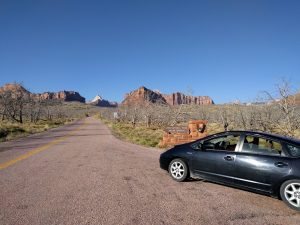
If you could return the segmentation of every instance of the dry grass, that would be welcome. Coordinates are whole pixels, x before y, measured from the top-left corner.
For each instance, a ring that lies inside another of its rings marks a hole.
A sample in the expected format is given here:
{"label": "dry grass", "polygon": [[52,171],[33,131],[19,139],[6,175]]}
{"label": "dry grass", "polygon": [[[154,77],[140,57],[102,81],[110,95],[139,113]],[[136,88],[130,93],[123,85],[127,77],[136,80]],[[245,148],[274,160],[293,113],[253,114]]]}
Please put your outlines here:
{"label": "dry grass", "polygon": [[42,132],[52,128],[60,126],[69,123],[73,121],[72,119],[67,119],[69,120],[45,121],[41,121],[38,123],[23,123],[23,124],[8,122],[1,122],[0,125],[0,142],[2,142],[12,140],[17,138],[26,136],[32,134]]}
{"label": "dry grass", "polygon": [[208,123],[207,126],[207,131],[209,135],[221,132],[225,131],[224,130],[224,126],[223,128],[222,124],[218,123]]}
{"label": "dry grass", "polygon": [[[129,141],[129,142],[141,145],[148,147],[160,147],[158,143],[162,140],[164,132],[162,128],[154,127],[150,127],[150,128],[143,126],[145,125],[137,124],[134,128],[131,123],[119,122],[115,122],[111,120],[105,119],[98,114],[94,117],[98,119],[99,119],[107,125],[112,131],[115,136],[123,140]],[[222,125],[217,123],[209,123],[207,127],[208,133],[209,135],[212,134],[224,131],[224,129]],[[181,126],[187,126],[187,123],[183,124],[178,124]]]}
{"label": "dry grass", "polygon": [[[158,147],[158,145],[163,136],[163,130],[158,128],[153,128],[155,127],[149,128],[141,125],[137,125],[134,127],[130,124],[118,122],[114,122],[101,118],[101,119],[112,131],[114,135],[123,140],[129,141],[129,142],[137,144],[148,147]],[[96,117],[99,118],[99,116]]]}
{"label": "dry grass", "polygon": [[[130,124],[122,122],[113,122],[113,121],[102,118],[101,118],[97,114],[96,118],[100,119],[112,130],[113,134],[119,138],[130,142],[148,147],[159,147],[159,142],[162,140],[164,132],[162,128],[153,127],[149,128],[142,125],[136,125],[136,127],[134,127]],[[221,124],[213,123],[207,125],[208,133],[208,134],[212,134],[224,131],[224,130]],[[182,124],[182,126],[186,125],[188,124]]]}

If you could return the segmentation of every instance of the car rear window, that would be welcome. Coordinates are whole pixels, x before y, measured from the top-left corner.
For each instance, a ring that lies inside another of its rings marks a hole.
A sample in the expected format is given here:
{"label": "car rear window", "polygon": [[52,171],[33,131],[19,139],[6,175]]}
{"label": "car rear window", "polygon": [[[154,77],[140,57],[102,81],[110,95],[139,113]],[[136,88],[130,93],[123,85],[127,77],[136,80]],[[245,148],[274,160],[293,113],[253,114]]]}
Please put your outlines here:
{"label": "car rear window", "polygon": [[300,147],[298,146],[293,145],[289,144],[286,144],[287,149],[289,153],[292,157],[300,157]]}

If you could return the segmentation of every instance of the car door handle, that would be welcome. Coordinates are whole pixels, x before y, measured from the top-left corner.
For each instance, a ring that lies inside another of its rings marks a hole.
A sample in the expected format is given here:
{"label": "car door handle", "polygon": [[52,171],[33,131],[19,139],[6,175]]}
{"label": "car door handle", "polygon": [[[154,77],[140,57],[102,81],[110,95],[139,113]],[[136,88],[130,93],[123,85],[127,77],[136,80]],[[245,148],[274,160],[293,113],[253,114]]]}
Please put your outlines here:
{"label": "car door handle", "polygon": [[227,161],[233,161],[234,159],[234,157],[227,155],[229,156],[225,156],[224,159]]}
{"label": "car door handle", "polygon": [[286,167],[289,165],[287,163],[281,162],[276,162],[273,164],[277,167],[281,167],[279,168]]}

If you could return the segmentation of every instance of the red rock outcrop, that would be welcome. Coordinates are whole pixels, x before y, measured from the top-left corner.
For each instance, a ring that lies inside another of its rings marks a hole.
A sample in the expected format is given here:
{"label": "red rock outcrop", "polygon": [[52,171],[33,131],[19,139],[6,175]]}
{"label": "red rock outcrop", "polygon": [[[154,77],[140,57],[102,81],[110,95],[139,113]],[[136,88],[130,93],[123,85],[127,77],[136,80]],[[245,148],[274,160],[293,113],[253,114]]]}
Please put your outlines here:
{"label": "red rock outcrop", "polygon": [[164,97],[160,94],[144,87],[140,87],[140,88],[125,95],[125,98],[121,104],[126,106],[133,105],[143,105],[148,103],[167,104],[167,103]]}
{"label": "red rock outcrop", "polygon": [[85,98],[81,96],[78,92],[73,91],[69,91],[49,92],[45,92],[41,94],[38,94],[32,93],[25,89],[22,85],[14,83],[11,83],[7,84],[3,85],[5,86],[0,87],[0,92],[7,91],[13,91],[11,92],[17,91],[21,91],[26,93],[35,98],[43,100],[53,100],[72,101],[77,101],[85,103]]}
{"label": "red rock outcrop", "polygon": [[54,100],[71,101],[76,101],[80,102],[85,103],[85,98],[81,96],[78,92],[72,91],[61,91],[57,92],[45,92],[41,94],[35,94],[36,97],[41,99],[44,100]]}
{"label": "red rock outcrop", "polygon": [[7,84],[6,84],[1,87],[0,88],[0,92],[9,91],[13,91],[11,92],[17,91],[21,91],[26,93],[30,93],[29,91],[24,88],[24,87],[19,84],[13,83],[9,83]]}
{"label": "red rock outcrop", "polygon": [[122,104],[127,106],[130,105],[142,105],[148,102],[164,104],[167,104],[172,106],[177,105],[186,104],[207,105],[209,105],[214,104],[213,100],[208,96],[188,96],[182,93],[178,92],[170,94],[161,94],[161,93],[157,91],[153,91],[144,87],[142,87],[125,95],[125,98]]}
{"label": "red rock outcrop", "polygon": [[212,99],[208,96],[189,96],[179,92],[175,92],[177,93],[167,94],[163,94],[163,96],[166,100],[169,105],[177,105],[186,104],[205,105],[209,105],[214,104]]}

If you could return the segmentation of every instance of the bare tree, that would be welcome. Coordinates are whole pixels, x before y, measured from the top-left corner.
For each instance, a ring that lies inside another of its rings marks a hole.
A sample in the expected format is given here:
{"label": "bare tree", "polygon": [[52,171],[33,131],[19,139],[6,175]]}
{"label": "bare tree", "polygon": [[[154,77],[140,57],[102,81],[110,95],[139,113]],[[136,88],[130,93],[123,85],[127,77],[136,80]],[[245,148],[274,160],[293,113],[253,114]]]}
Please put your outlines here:
{"label": "bare tree", "polygon": [[24,113],[25,106],[30,102],[30,94],[20,85],[16,85],[14,90],[6,90],[2,91],[1,96],[1,104],[3,109],[2,114],[2,120],[6,117],[14,121],[19,123],[23,123]]}
{"label": "bare tree", "polygon": [[220,110],[219,113],[219,118],[224,128],[224,131],[227,131],[229,128],[228,129],[229,125],[229,119],[228,110],[225,108],[224,108]]}
{"label": "bare tree", "polygon": [[276,85],[276,93],[272,95],[271,93],[266,91],[264,92],[268,98],[269,100],[269,104],[274,104],[279,109],[280,115],[277,121],[274,121],[274,125],[278,129],[285,135],[289,136],[294,137],[296,136],[296,132],[300,127],[300,122],[299,117],[296,113],[296,100],[295,93],[293,93],[290,82],[286,81],[288,80],[283,79],[281,83]]}

